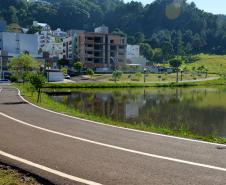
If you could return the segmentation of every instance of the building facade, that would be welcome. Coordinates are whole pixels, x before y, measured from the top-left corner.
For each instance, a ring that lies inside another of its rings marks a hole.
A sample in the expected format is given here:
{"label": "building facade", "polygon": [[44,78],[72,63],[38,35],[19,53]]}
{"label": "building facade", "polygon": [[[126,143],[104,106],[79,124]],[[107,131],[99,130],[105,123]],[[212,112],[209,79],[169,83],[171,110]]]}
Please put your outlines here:
{"label": "building facade", "polygon": [[39,58],[40,57],[38,53],[38,35],[34,34],[13,33],[10,32],[1,32],[0,35],[0,50],[6,51],[8,53],[8,57],[12,57],[20,55],[21,53],[28,52],[31,56],[35,58]]}
{"label": "building facade", "polygon": [[0,20],[0,32],[5,32],[6,30],[7,25],[6,21],[2,20]]}
{"label": "building facade", "polygon": [[144,68],[149,61],[143,56],[140,55],[140,46],[138,45],[127,45],[127,57],[126,55],[127,61],[127,65],[131,66],[135,66],[134,65],[138,67],[140,66],[140,67]]}
{"label": "building facade", "polygon": [[127,59],[134,57],[139,57],[140,55],[140,46],[138,45],[127,45]]}
{"label": "building facade", "polygon": [[76,51],[73,51],[73,37],[71,36],[68,37],[63,39],[63,58],[69,60],[73,60],[74,52]]}
{"label": "building facade", "polygon": [[126,50],[127,40],[125,36],[123,36],[116,34],[108,33],[108,28],[106,27],[100,27],[95,29],[95,32],[82,32],[78,33],[77,38],[77,49],[76,47],[77,58],[83,63],[85,67],[90,68],[109,68],[115,66],[121,66],[126,64]]}

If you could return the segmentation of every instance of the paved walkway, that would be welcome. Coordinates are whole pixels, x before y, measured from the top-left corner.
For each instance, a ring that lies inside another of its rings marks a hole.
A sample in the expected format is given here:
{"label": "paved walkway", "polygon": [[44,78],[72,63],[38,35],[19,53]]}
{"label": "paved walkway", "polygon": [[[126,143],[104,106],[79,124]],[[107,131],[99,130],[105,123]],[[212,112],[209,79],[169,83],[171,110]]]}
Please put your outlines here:
{"label": "paved walkway", "polygon": [[93,185],[97,184],[116,185],[194,185],[202,184],[203,185],[225,185],[226,179],[226,150],[223,150],[224,146],[155,134],[135,131],[98,124],[83,120],[65,116],[43,110],[24,102],[18,94],[17,90],[9,86],[1,87],[0,96],[0,161],[10,164],[12,164],[29,171],[60,185],[67,184],[88,184]]}

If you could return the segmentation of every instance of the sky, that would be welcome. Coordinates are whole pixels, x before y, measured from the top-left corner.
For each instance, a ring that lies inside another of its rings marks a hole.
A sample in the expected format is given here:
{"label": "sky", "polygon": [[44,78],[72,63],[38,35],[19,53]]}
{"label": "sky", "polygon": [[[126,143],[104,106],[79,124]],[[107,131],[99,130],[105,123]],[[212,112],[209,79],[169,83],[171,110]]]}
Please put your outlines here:
{"label": "sky", "polygon": [[[191,1],[195,2],[196,6],[201,9],[207,11],[205,12],[210,12],[216,14],[226,14],[226,0],[188,0],[188,2],[193,2]],[[150,3],[154,1],[155,0],[135,0],[133,1],[138,1],[143,3],[144,4]],[[124,0],[124,2],[129,2],[132,0]]]}

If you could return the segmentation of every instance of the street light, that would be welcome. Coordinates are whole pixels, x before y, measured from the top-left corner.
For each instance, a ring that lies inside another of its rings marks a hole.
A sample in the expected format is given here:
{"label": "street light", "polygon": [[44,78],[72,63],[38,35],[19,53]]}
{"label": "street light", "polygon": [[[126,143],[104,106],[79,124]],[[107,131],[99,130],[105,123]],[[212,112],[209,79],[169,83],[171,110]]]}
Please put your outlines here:
{"label": "street light", "polygon": [[116,67],[117,63],[116,65],[117,61],[118,60],[114,57],[110,57],[110,58],[113,62],[114,67],[114,71],[117,70],[117,65]]}
{"label": "street light", "polygon": [[0,49],[0,60],[1,64],[0,62],[1,66],[0,64],[1,68],[0,72],[1,70],[1,76],[0,77],[2,81],[4,77],[3,76],[3,64],[2,55],[2,51]]}
{"label": "street light", "polygon": [[144,69],[144,83],[146,83],[146,73],[147,69],[145,67]]}

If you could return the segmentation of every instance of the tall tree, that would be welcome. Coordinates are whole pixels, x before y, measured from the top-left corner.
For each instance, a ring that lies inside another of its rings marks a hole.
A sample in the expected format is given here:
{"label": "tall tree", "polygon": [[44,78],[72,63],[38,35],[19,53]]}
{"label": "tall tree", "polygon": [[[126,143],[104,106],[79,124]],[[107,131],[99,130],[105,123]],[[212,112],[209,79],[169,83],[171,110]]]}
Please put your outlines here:
{"label": "tall tree", "polygon": [[179,68],[182,64],[182,60],[181,57],[177,57],[172,59],[169,61],[170,66],[174,67],[176,71],[176,75],[177,73],[176,78],[176,82],[179,82]]}

